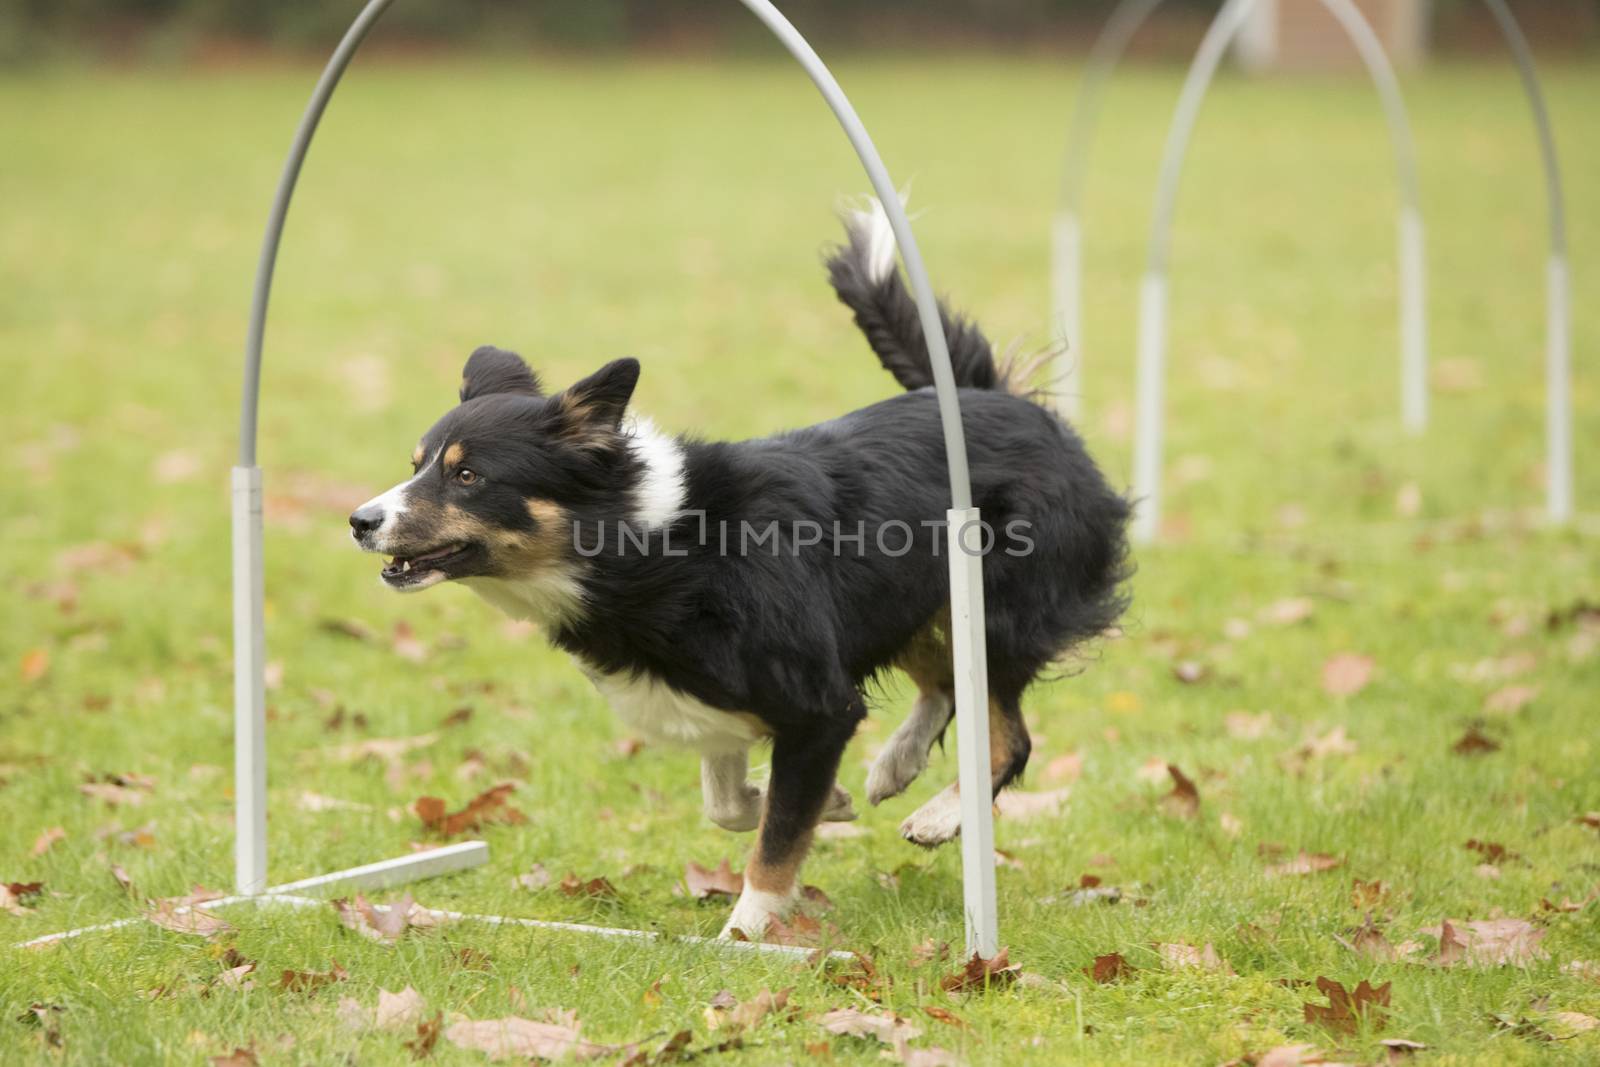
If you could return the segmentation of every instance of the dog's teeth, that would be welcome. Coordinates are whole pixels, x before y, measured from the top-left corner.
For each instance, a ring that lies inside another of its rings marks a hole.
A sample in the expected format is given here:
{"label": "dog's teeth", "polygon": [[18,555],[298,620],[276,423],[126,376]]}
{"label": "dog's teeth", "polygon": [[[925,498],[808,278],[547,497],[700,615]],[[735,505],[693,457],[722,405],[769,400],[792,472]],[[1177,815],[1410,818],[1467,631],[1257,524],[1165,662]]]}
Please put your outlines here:
{"label": "dog's teeth", "polygon": [[411,571],[412,565],[411,561],[407,560],[403,565],[403,570],[407,572]]}

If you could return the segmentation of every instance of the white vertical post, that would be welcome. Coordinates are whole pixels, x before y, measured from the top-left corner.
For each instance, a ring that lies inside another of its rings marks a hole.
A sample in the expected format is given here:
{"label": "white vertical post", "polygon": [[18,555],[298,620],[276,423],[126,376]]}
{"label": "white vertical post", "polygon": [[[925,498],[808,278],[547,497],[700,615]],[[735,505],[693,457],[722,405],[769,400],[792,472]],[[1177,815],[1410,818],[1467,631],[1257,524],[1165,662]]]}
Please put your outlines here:
{"label": "white vertical post", "polygon": [[1156,538],[1160,526],[1164,400],[1165,351],[1167,322],[1167,278],[1163,272],[1149,272],[1141,283],[1137,361],[1136,428],[1133,487],[1135,511],[1131,527],[1132,538],[1137,543],[1150,543]]}
{"label": "white vertical post", "polygon": [[258,894],[267,888],[265,689],[264,685],[265,660],[262,473],[258,466],[235,466],[232,471],[232,516],[235,702],[235,831],[236,891],[241,894]]}
{"label": "white vertical post", "polygon": [[1403,426],[1407,432],[1418,434],[1425,429],[1428,417],[1425,253],[1423,224],[1420,213],[1408,204],[1401,209],[1399,219],[1399,249],[1402,363],[1402,406]]}
{"label": "white vertical post", "polygon": [[1075,212],[1067,211],[1057,215],[1052,228],[1052,330],[1056,351],[1050,387],[1058,410],[1064,417],[1076,419],[1082,411],[1082,239],[1080,222]]}
{"label": "white vertical post", "polygon": [[1551,521],[1564,522],[1573,517],[1574,499],[1570,380],[1571,350],[1570,280],[1566,258],[1557,252],[1550,257],[1547,272],[1547,509]]}
{"label": "white vertical post", "polygon": [[967,952],[989,960],[999,951],[995,879],[987,674],[986,670],[983,584],[981,560],[986,543],[978,507],[948,510],[947,533],[951,590],[951,633],[953,645],[961,823],[961,840]]}

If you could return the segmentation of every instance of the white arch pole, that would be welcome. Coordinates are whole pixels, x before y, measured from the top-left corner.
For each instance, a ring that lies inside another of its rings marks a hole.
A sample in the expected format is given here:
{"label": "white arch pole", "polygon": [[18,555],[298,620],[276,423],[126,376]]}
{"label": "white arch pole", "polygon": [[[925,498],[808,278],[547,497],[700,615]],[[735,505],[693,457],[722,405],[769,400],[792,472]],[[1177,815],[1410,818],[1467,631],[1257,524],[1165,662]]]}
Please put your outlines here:
{"label": "white arch pole", "polygon": [[[1176,194],[1187,149],[1200,108],[1225,51],[1239,33],[1256,0],[1227,0],[1209,27],[1188,72],[1164,147],[1144,278],[1141,284],[1138,341],[1134,491],[1139,500],[1132,530],[1133,539],[1144,544],[1154,539],[1159,528],[1167,307],[1167,277]],[[1351,0],[1321,0],[1350,36],[1380,93],[1388,120],[1401,186],[1400,247],[1402,370],[1402,406],[1407,429],[1419,430],[1426,419],[1425,289],[1422,228],[1412,139],[1396,77],[1374,33]]]}
{"label": "white arch pole", "polygon": [[1571,520],[1574,510],[1571,375],[1571,310],[1563,186],[1553,132],[1528,41],[1504,0],[1485,0],[1514,57],[1538,133],[1548,204],[1550,248],[1547,267],[1546,350],[1547,428],[1546,501],[1548,518],[1558,523]]}
{"label": "white arch pole", "polygon": [[1083,339],[1082,334],[1082,203],[1088,157],[1102,103],[1105,86],[1135,33],[1163,0],[1123,0],[1113,12],[1092,47],[1069,122],[1060,191],[1060,203],[1052,226],[1052,334],[1055,346],[1050,389],[1062,414],[1075,419],[1082,410]]}
{"label": "white arch pole", "polygon": [[[856,152],[889,218],[917,304],[933,373],[945,442],[951,494],[947,523],[962,811],[963,869],[968,950],[989,957],[998,951],[989,777],[986,664],[981,555],[963,550],[962,531],[980,520],[973,505],[955,380],[932,287],[895,187],[866,130],[839,85],[806,40],[768,0],[741,0],[801,65],[820,91]],[[235,724],[237,816],[236,879],[240,893],[260,893],[267,889],[264,672],[265,658],[261,471],[255,462],[262,344],[274,265],[290,200],[310,142],[334,89],[364,37],[393,0],[370,0],[347,32],[321,76],[298,127],[274,197],[253,290],[241,404],[239,465],[234,468]],[[428,853],[384,863],[388,884],[407,879],[406,869],[425,872]],[[462,852],[480,864],[486,849]],[[341,872],[320,879],[339,880]]]}

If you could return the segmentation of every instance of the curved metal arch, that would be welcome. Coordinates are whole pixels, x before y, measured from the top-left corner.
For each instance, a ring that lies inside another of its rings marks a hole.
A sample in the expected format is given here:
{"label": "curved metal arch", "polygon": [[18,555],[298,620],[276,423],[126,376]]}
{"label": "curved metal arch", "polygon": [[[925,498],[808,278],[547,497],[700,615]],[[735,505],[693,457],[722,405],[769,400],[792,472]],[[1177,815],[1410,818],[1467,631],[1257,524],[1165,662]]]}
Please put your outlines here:
{"label": "curved metal arch", "polygon": [[[810,77],[845,133],[886,211],[916,302],[931,363],[945,444],[951,499],[947,514],[962,823],[962,858],[968,950],[989,958],[998,952],[987,721],[987,690],[981,554],[967,549],[964,533],[980,519],[973,506],[957,388],[935,296],[897,190],[866,129],[836,79],[802,35],[769,0],[739,0],[773,34]],[[266,887],[266,832],[262,479],[256,460],[263,339],[274,268],[290,201],[311,140],[331,97],[357,49],[393,0],[369,0],[344,35],[321,75],[298,126],[274,196],[253,286],[241,399],[239,461],[233,472],[233,521],[236,772],[236,878],[241,894],[261,893]]]}
{"label": "curved metal arch", "polygon": [[[1209,27],[1189,69],[1164,147],[1144,277],[1141,284],[1138,332],[1134,493],[1140,498],[1131,534],[1139,542],[1152,541],[1159,527],[1167,306],[1167,273],[1173,219],[1182,166],[1201,105],[1225,51],[1239,33],[1257,0],[1227,0]],[[1369,24],[1350,0],[1322,0],[1356,46],[1384,100],[1401,177],[1402,203],[1399,229],[1402,409],[1406,429],[1419,432],[1426,420],[1426,359],[1423,240],[1410,131],[1394,72]]]}
{"label": "curved metal arch", "polygon": [[1547,413],[1546,507],[1548,517],[1555,522],[1569,521],[1574,514],[1573,457],[1571,398],[1571,316],[1564,191],[1554,136],[1528,41],[1504,0],[1485,0],[1514,58],[1537,131],[1546,188],[1550,248],[1547,265],[1546,332],[1546,391]]}
{"label": "curved metal arch", "polygon": [[[1069,123],[1058,208],[1052,230],[1052,319],[1060,350],[1053,386],[1068,414],[1076,414],[1081,402],[1082,344],[1082,202],[1088,159],[1107,81],[1136,33],[1163,0],[1121,0],[1093,46]],[[1352,0],[1320,0],[1325,8],[1337,19],[1360,56],[1381,98],[1393,148],[1401,201],[1398,234],[1401,266],[1402,406],[1406,428],[1420,432],[1426,421],[1424,278],[1422,220],[1414,141],[1397,79],[1377,37]],[[1232,28],[1218,44],[1217,60],[1238,33],[1255,0],[1224,5],[1212,23],[1201,49],[1232,18]]]}

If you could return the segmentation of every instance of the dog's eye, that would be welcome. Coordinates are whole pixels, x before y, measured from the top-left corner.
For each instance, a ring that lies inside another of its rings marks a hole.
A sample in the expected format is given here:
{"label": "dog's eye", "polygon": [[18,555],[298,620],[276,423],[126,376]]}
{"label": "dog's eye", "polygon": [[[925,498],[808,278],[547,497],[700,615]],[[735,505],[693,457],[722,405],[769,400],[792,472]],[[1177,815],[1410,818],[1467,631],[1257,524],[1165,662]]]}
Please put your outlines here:
{"label": "dog's eye", "polygon": [[457,482],[462,485],[473,485],[478,479],[478,475],[470,469],[463,468],[458,470],[455,476]]}

